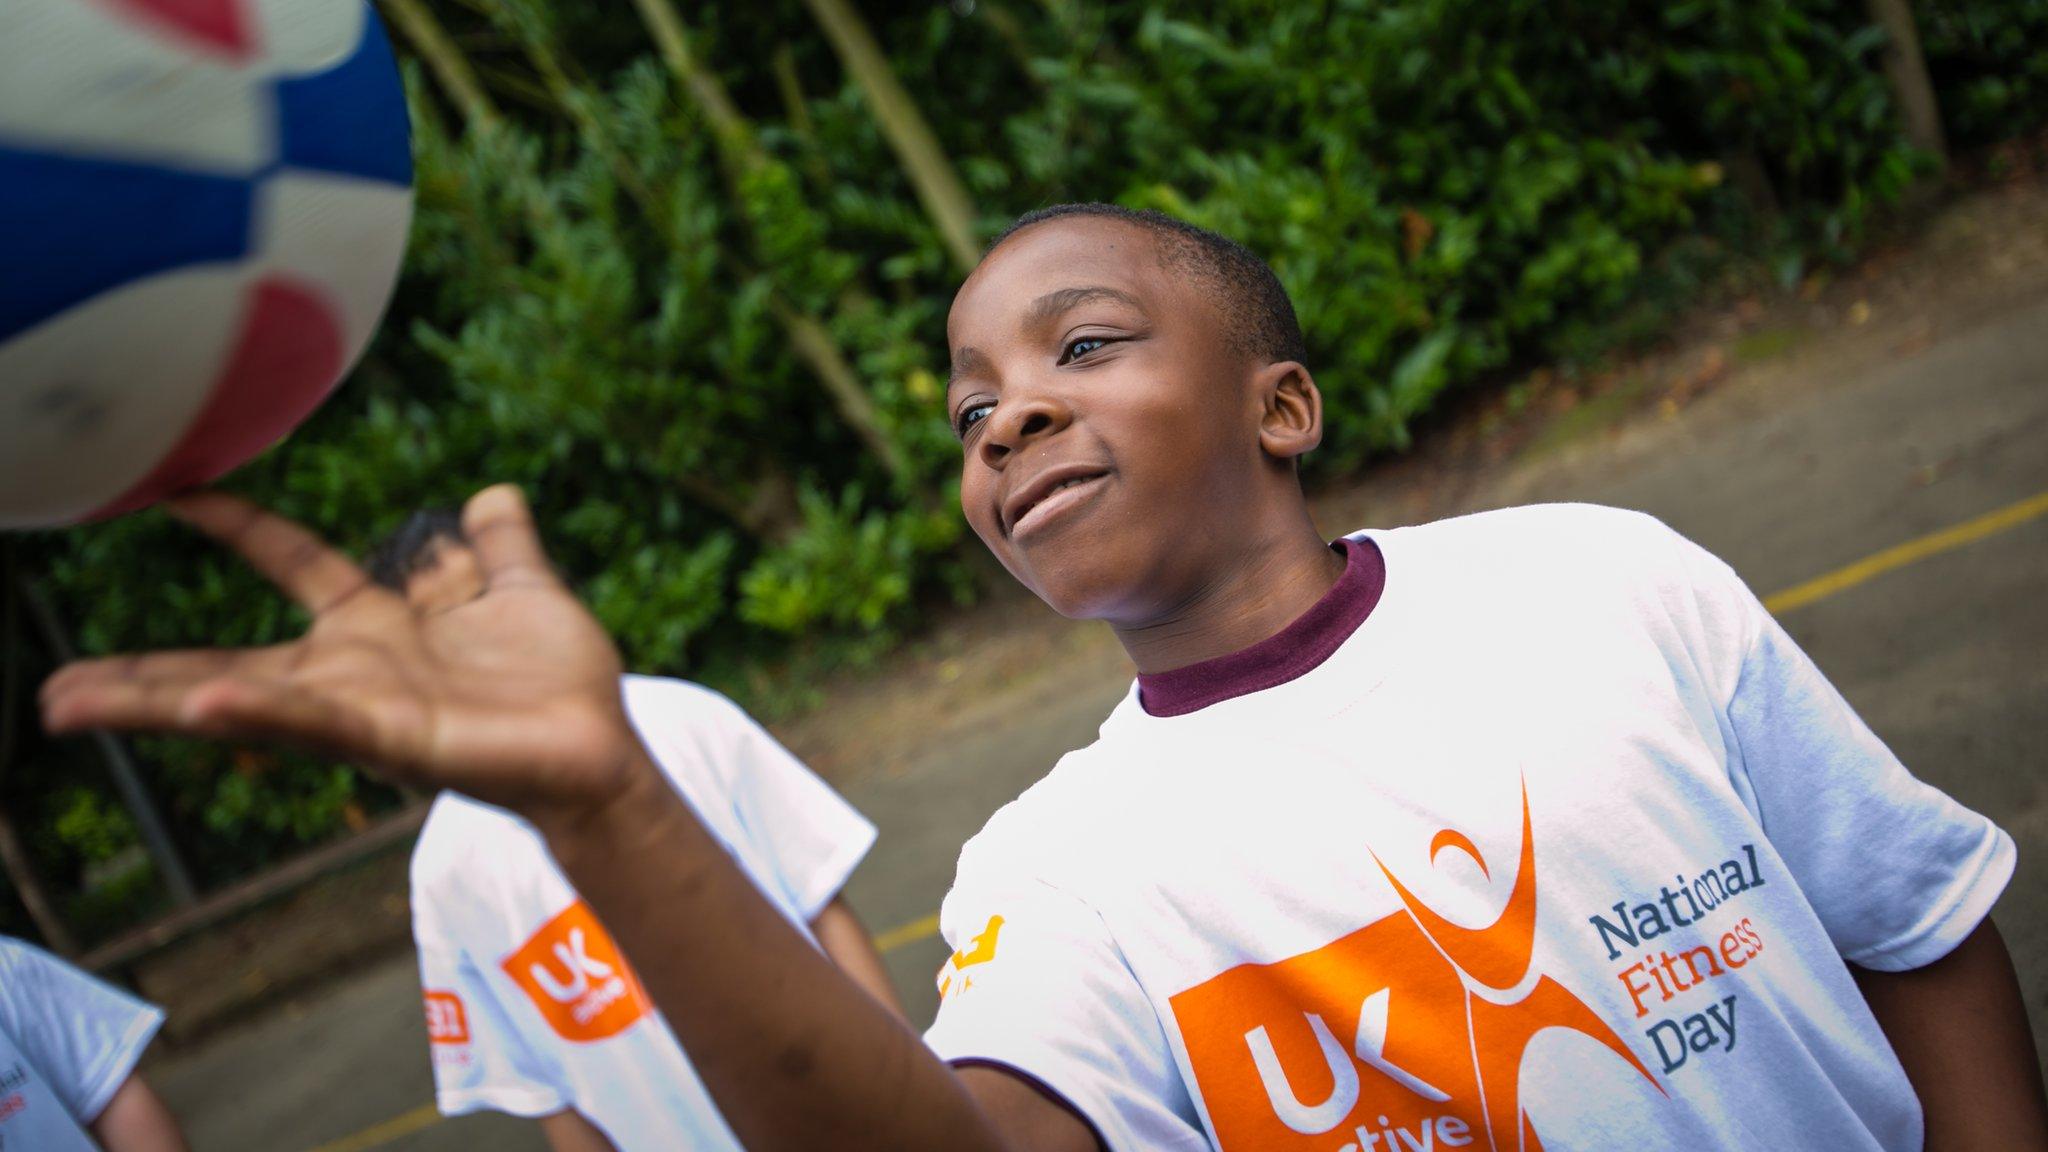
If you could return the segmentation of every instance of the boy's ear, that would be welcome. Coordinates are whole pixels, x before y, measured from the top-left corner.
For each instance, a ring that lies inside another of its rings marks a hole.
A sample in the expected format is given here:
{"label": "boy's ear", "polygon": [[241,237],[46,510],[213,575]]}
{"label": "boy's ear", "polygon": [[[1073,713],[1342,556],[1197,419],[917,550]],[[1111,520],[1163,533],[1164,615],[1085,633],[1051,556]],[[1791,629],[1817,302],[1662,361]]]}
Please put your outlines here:
{"label": "boy's ear", "polygon": [[1322,434],[1322,403],[1320,394],[1307,368],[1298,362],[1284,361],[1266,365],[1255,375],[1254,388],[1261,405],[1260,442],[1263,452],[1277,460],[1296,460],[1319,445]]}

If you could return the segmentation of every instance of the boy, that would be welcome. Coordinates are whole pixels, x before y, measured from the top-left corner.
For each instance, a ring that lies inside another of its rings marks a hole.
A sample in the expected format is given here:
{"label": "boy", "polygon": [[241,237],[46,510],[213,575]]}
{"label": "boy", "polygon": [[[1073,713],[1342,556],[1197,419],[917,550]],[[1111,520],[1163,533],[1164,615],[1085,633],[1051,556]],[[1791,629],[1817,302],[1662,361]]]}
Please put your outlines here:
{"label": "boy", "polygon": [[[445,791],[434,802],[412,858],[412,904],[439,1108],[451,1117],[486,1108],[537,1119],[554,1152],[738,1148],[674,1037],[650,1008],[616,947],[553,863],[533,827],[506,811]],[[629,719],[666,777],[782,914],[808,931],[831,960],[882,1003],[900,1010],[880,958],[840,892],[874,839],[874,828],[732,703],[705,688],[675,680],[627,675],[621,692]],[[429,614],[457,607],[483,593],[482,573],[453,512],[414,513],[372,556],[369,570],[380,585],[401,593],[416,612]]]}
{"label": "boy", "polygon": [[184,1152],[187,1146],[175,1120],[135,1068],[162,1023],[162,1011],[100,981],[45,952],[17,939],[0,936],[0,1152]]}
{"label": "boy", "polygon": [[948,411],[963,439],[962,510],[1006,569],[1061,612],[1109,622],[1141,679],[1093,747],[1066,760],[968,845],[942,916],[953,953],[927,1050],[804,948],[673,802],[618,713],[611,646],[552,577],[516,490],[487,489],[464,512],[490,587],[471,605],[420,621],[303,529],[219,494],[181,500],[173,511],[230,544],[317,615],[307,639],[260,653],[176,653],[76,666],[45,686],[45,721],[316,742],[528,812],[579,889],[606,915],[741,1136],[754,1149],[1397,1149],[1478,1147],[1919,1148],[1924,1131],[1952,1147],[2048,1147],[2048,1130],[2025,1015],[2003,946],[1983,916],[2009,875],[2013,849],[2003,833],[1908,778],[1722,565],[1646,518],[1596,509],[1530,509],[1325,543],[1313,529],[1293,467],[1320,439],[1322,409],[1284,292],[1255,256],[1172,219],[1086,204],[1032,215],[999,240],[954,300]]}

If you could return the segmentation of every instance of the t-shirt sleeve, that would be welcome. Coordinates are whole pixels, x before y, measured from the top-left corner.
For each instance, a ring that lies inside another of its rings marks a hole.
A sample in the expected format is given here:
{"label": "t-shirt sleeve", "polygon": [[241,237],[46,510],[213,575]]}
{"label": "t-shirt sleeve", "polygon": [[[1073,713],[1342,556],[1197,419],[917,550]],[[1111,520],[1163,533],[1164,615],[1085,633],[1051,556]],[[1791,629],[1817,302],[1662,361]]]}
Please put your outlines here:
{"label": "t-shirt sleeve", "polygon": [[1912,775],[1726,564],[1683,540],[1682,561],[1690,572],[1709,644],[1722,649],[1719,660],[1734,782],[1844,958],[1866,968],[1896,972],[1926,966],[1949,953],[1986,917],[2012,875],[2017,855],[2012,839],[1993,822]]}
{"label": "t-shirt sleeve", "polygon": [[36,948],[14,940],[0,939],[0,996],[4,996],[9,1033],[70,1114],[81,1126],[93,1123],[131,1073],[163,1022],[163,1011]]}
{"label": "t-shirt sleeve", "polygon": [[414,889],[414,927],[437,1106],[444,1115],[455,1116],[486,1109],[529,1118],[549,1115],[570,1106],[559,1067],[527,1042],[471,956],[452,940],[432,894]]}
{"label": "t-shirt sleeve", "polygon": [[1111,1152],[1208,1149],[1155,1010],[1098,915],[1084,903],[1052,887],[1032,881],[984,886],[963,877],[943,904],[942,933],[955,951],[937,975],[942,1001],[925,1041],[936,1054],[956,1066],[993,1066],[1018,1076],[1083,1119]]}
{"label": "t-shirt sleeve", "polygon": [[733,803],[741,826],[776,873],[773,878],[805,922],[813,920],[840,891],[877,838],[875,826],[734,704],[732,717],[727,746]]}

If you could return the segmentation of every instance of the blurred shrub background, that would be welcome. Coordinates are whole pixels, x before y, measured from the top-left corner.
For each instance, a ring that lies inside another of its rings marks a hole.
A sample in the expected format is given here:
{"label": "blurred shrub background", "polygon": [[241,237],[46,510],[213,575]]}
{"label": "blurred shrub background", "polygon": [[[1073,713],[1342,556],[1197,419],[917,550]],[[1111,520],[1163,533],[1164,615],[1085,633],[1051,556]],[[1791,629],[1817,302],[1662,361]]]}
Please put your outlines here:
{"label": "blurred shrub background", "polygon": [[[536,0],[383,0],[412,90],[420,199],[407,276],[372,356],[313,422],[231,484],[362,549],[418,505],[454,505],[484,481],[518,481],[533,497],[553,551],[640,670],[691,675],[773,715],[830,666],[874,658],[925,609],[981,595],[990,580],[953,507],[957,452],[942,413],[946,306],[982,242],[1019,211],[1095,198],[1165,210],[1234,236],[1271,260],[1296,300],[1333,419],[1311,475],[1326,482],[1407,445],[1415,422],[1446,394],[1536,362],[1578,363],[1654,333],[1673,308],[1739,276],[1784,278],[1853,255],[1874,217],[1937,165],[1906,142],[1866,0],[1348,0],[1187,5],[1016,0],[890,5],[833,0],[638,0],[600,5]],[[39,578],[87,651],[275,640],[301,621],[240,568],[153,514],[17,543],[16,560]],[[398,803],[350,770],[296,755],[151,741],[138,746],[204,883],[218,883]],[[1912,6],[1951,144],[1968,149],[2030,130],[2048,119],[2048,0],[1917,0]],[[70,882],[131,852],[136,832],[77,754],[27,738],[0,790],[43,873]],[[17,693],[39,667],[18,659]],[[114,902],[151,899],[114,883]]]}

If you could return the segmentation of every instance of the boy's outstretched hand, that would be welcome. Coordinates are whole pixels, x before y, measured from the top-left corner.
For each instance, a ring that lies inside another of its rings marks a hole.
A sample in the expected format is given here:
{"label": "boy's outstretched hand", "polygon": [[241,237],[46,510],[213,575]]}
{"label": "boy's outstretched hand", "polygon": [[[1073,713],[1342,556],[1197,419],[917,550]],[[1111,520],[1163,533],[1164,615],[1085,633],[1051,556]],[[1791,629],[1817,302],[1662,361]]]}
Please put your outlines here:
{"label": "boy's outstretched hand", "polygon": [[1011,1075],[980,1069],[956,1077],[903,1023],[834,967],[773,907],[661,777],[624,716],[615,647],[548,566],[523,498],[502,485],[477,494],[464,509],[463,526],[484,570],[486,587],[478,598],[443,612],[420,614],[307,529],[231,496],[208,493],[174,502],[169,511],[231,547],[313,615],[313,625],[296,641],[262,649],[181,651],[80,662],[57,673],[42,690],[45,724],[53,733],[96,727],[305,744],[363,763],[394,782],[450,788],[517,811],[535,823],[570,880],[619,941],[742,1143],[748,1148],[882,1150],[941,1147],[969,1152],[1085,1152],[1098,1146],[1084,1123]]}
{"label": "boy's outstretched hand", "polygon": [[489,487],[468,501],[462,519],[485,574],[486,588],[477,599],[434,615],[416,615],[400,595],[376,585],[358,565],[303,527],[234,496],[208,492],[168,504],[169,512],[228,546],[314,616],[309,630],[297,640],[261,649],[176,651],[78,662],[63,669],[43,686],[45,724],[55,733],[94,727],[157,731],[236,740],[272,740],[316,747],[367,765],[393,782],[456,789],[485,801],[558,818],[600,806],[624,789],[640,749],[620,704],[620,661],[607,635],[557,578],[543,553],[525,502],[516,487]]}

